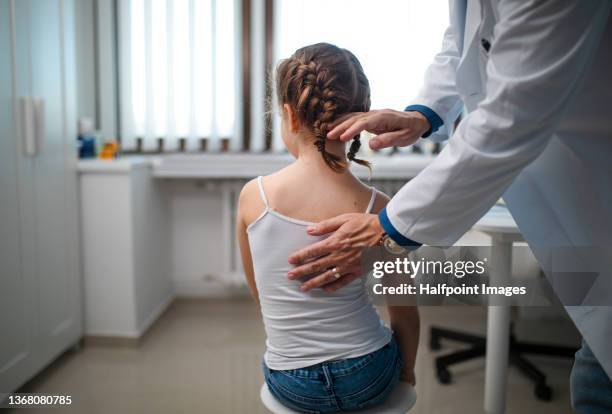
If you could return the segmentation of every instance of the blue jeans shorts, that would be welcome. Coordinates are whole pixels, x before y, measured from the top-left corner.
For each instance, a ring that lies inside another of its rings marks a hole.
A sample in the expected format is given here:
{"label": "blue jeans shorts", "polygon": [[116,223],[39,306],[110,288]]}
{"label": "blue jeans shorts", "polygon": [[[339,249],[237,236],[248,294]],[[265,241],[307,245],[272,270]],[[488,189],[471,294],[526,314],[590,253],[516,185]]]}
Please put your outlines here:
{"label": "blue jeans shorts", "polygon": [[284,405],[294,410],[306,413],[327,413],[362,409],[380,404],[387,398],[399,380],[400,371],[403,364],[396,341],[393,337],[389,343],[376,351],[359,357],[339,360],[329,361],[308,367],[289,370],[271,370],[263,363],[263,368],[265,379],[271,393]]}
{"label": "blue jeans shorts", "polygon": [[612,382],[594,355],[587,343],[583,339],[582,346],[576,354],[570,382],[572,406],[577,414],[603,414],[612,412]]}

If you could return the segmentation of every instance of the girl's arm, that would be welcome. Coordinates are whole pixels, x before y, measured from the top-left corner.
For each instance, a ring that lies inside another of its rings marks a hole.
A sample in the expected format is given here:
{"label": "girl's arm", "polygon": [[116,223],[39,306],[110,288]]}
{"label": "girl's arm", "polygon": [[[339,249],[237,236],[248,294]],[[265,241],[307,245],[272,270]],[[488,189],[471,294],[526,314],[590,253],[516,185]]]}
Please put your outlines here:
{"label": "girl's arm", "polygon": [[400,380],[415,385],[416,380],[414,371],[419,340],[420,326],[420,319],[417,306],[388,306],[391,328],[398,343],[404,364],[400,376]]}
{"label": "girl's arm", "polygon": [[[414,371],[419,340],[420,328],[420,319],[417,306],[391,306],[387,306],[390,319],[391,328],[397,341],[404,364],[400,376],[400,380],[415,385],[416,381]],[[375,213],[383,209],[389,200],[388,196],[379,192],[372,212]]]}
{"label": "girl's arm", "polygon": [[253,209],[248,201],[252,196],[251,194],[253,191],[253,182],[249,182],[243,189],[240,195],[236,223],[237,238],[239,245],[245,276],[252,295],[257,302],[259,302],[258,293],[254,276],[254,271],[247,231],[246,232],[247,226],[245,216],[252,216],[250,209],[249,208]]}

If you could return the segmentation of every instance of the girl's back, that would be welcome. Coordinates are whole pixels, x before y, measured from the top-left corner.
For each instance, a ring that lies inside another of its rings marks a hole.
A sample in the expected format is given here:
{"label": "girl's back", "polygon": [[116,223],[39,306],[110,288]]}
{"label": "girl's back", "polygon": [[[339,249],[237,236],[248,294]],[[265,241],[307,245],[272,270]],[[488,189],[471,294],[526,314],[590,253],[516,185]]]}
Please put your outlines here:
{"label": "girl's back", "polygon": [[[337,175],[335,184],[329,177],[317,185],[316,176],[298,186],[294,180],[300,175],[298,169],[290,167],[266,178],[259,177],[252,185],[256,190],[258,200],[251,200],[253,216],[258,209],[257,217],[248,225],[247,230],[257,289],[267,335],[265,361],[269,368],[279,370],[300,368],[326,361],[361,356],[377,350],[390,341],[391,333],[380,320],[365,291],[363,278],[359,278],[344,288],[332,293],[318,289],[308,292],[300,291],[300,281],[288,280],[287,274],[292,267],[286,260],[291,253],[318,241],[320,237],[307,235],[306,228],[312,222],[350,212],[371,212],[382,199],[375,189],[366,187],[351,176],[351,183]],[[254,188],[250,192],[249,199],[254,199]]]}

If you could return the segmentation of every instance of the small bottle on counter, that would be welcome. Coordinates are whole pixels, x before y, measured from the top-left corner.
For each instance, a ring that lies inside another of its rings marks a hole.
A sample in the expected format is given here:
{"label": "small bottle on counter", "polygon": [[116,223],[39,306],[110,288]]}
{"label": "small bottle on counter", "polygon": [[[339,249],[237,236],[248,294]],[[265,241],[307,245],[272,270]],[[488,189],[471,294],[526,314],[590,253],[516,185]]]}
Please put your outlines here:
{"label": "small bottle on counter", "polygon": [[78,126],[77,149],[79,158],[82,159],[95,158],[97,154],[96,143],[96,137],[93,130],[93,123],[91,119],[85,117],[79,119]]}

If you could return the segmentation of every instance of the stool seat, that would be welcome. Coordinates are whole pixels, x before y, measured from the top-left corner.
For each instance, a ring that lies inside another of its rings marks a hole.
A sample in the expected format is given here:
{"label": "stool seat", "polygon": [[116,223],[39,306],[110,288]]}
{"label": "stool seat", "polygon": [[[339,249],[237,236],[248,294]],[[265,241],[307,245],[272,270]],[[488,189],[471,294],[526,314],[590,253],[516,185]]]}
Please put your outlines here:
{"label": "stool seat", "polygon": [[[383,404],[378,405],[367,409],[356,411],[345,411],[342,413],[351,414],[405,414],[415,405],[417,396],[414,387],[407,383],[403,382],[398,383]],[[289,408],[280,403],[271,393],[268,388],[267,384],[264,383],[260,392],[260,397],[264,406],[274,414],[300,414],[300,412]]]}

